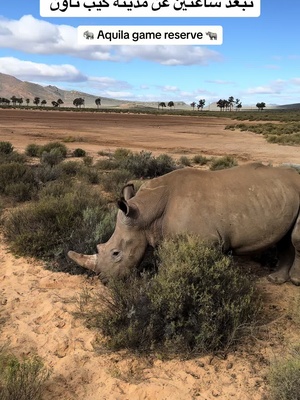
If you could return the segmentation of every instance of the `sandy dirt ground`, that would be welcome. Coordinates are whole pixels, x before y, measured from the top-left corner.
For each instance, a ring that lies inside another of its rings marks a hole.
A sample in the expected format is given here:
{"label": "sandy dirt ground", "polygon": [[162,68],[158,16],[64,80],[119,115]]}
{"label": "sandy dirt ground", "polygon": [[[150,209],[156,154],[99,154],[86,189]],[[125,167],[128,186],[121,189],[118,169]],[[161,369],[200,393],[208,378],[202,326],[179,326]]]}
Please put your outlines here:
{"label": "sandy dirt ground", "polygon": [[227,154],[235,156],[239,161],[261,161],[265,163],[271,163],[275,165],[288,162],[295,163],[300,163],[300,147],[284,146],[268,143],[262,136],[255,133],[225,130],[226,125],[234,123],[230,118],[173,116],[161,115],[140,115],[132,114],[61,112],[57,111],[0,110],[0,141],[7,140],[11,141],[17,150],[23,151],[29,143],[45,144],[51,140],[57,140],[70,141],[67,144],[70,149],[81,147],[92,155],[96,155],[99,150],[113,150],[119,147],[129,148],[137,151],[142,150],[148,150],[155,154],[168,153],[175,157],[183,154],[190,155],[200,154],[217,156]]}
{"label": "sandy dirt ground", "polygon": [[[53,371],[44,393],[44,400],[184,400],[203,399],[267,400],[268,396],[267,374],[270,362],[276,357],[284,355],[288,348],[300,340],[300,328],[293,314],[300,289],[289,283],[279,286],[273,285],[266,280],[266,271],[261,272],[258,282],[265,299],[265,310],[268,316],[261,328],[234,351],[222,356],[208,356],[185,360],[162,361],[158,358],[139,358],[125,352],[105,353],[99,344],[98,333],[85,327],[83,321],[74,316],[85,294],[105,290],[97,279],[52,272],[44,268],[40,261],[13,256],[0,235],[0,318],[2,322],[0,345],[8,343],[12,351],[19,356],[38,354]],[[20,152],[30,143],[44,143],[54,140],[70,139],[77,140],[66,144],[70,148],[82,147],[95,156],[100,149],[112,150],[120,146],[137,150],[147,149],[155,153],[166,152],[175,156],[199,154],[217,155],[232,154],[242,161],[256,160],[278,164],[285,162],[300,163],[299,148],[268,144],[260,135],[223,130],[230,121],[224,118],[204,118],[107,114],[54,112],[8,111],[0,110],[0,141],[9,140]],[[259,265],[252,263],[256,270]]]}

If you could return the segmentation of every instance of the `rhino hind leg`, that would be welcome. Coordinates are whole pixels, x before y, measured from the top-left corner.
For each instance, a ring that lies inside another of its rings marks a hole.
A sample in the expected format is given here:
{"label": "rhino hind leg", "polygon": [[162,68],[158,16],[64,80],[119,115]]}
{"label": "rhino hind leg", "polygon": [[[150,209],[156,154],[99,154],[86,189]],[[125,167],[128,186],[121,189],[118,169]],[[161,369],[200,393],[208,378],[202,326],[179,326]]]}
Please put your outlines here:
{"label": "rhino hind leg", "polygon": [[290,276],[290,280],[296,285],[300,285],[300,214],[299,214],[291,235],[292,241],[295,251],[295,256],[293,264],[289,274]]}
{"label": "rhino hind leg", "polygon": [[291,240],[290,233],[280,241],[277,246],[278,256],[278,267],[276,271],[268,276],[268,278],[272,283],[281,284],[290,280],[290,276],[289,272],[293,264],[295,257],[295,250]]}

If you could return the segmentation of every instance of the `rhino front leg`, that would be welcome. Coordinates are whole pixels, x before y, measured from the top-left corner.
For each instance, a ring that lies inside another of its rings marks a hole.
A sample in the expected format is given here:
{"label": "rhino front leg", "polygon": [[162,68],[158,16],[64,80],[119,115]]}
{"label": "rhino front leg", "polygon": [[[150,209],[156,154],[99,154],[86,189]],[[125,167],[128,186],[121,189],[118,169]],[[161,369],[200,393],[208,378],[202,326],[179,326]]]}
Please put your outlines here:
{"label": "rhino front leg", "polygon": [[290,280],[289,272],[293,264],[295,256],[295,251],[291,241],[290,234],[279,242],[277,246],[278,256],[278,269],[273,273],[268,276],[269,281],[277,284],[281,284],[285,282]]}
{"label": "rhino front leg", "polygon": [[295,249],[295,257],[294,262],[290,271],[290,280],[296,285],[300,285],[300,213],[293,229],[291,239],[292,237],[292,243]]}

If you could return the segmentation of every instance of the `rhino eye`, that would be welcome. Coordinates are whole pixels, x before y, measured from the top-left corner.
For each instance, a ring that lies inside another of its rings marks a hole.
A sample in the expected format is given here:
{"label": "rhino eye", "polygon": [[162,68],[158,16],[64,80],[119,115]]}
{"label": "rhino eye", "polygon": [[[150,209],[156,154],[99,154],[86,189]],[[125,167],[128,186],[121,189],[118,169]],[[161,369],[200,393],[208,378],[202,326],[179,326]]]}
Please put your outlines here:
{"label": "rhino eye", "polygon": [[116,250],[112,250],[111,252],[111,256],[116,260],[114,261],[119,261],[121,257],[121,251],[114,249]]}
{"label": "rhino eye", "polygon": [[121,261],[122,257],[122,252],[121,250],[113,249],[112,251],[111,249],[110,255],[111,253],[112,260],[113,262],[117,262]]}

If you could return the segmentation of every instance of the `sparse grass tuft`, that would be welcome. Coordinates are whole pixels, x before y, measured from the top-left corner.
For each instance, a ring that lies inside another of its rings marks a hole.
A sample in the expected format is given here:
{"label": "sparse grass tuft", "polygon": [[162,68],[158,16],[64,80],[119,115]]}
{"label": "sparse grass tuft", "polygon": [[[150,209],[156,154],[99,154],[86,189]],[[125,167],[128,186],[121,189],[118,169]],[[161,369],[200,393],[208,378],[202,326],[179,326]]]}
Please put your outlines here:
{"label": "sparse grass tuft", "polygon": [[238,165],[237,161],[231,156],[224,156],[222,157],[213,159],[211,164],[210,166],[210,170],[219,170],[233,167]]}
{"label": "sparse grass tuft", "polygon": [[262,134],[268,142],[272,143],[276,143],[284,145],[300,145],[300,122],[295,121],[293,122],[283,120],[285,121],[280,124],[271,123],[257,124],[244,124],[246,123],[228,125],[224,128],[232,130],[239,129],[242,131],[250,131],[258,134]]}
{"label": "sparse grass tuft", "polygon": [[43,389],[45,383],[49,378],[50,372],[44,365],[41,359],[37,357],[27,358],[21,361],[14,356],[1,351],[0,356],[0,400],[42,400]]}
{"label": "sparse grass tuft", "polygon": [[175,161],[169,156],[165,154],[162,154],[157,157],[152,156],[152,152],[142,151],[139,153],[134,153],[127,149],[121,149],[116,150],[108,159],[99,160],[96,165],[98,169],[109,171],[120,169],[119,170],[127,170],[134,179],[145,178],[153,178],[170,172],[176,168]]}
{"label": "sparse grass tuft", "polygon": [[191,164],[192,164],[190,159],[186,156],[181,156],[179,159],[179,164],[183,166],[191,166]]}
{"label": "sparse grass tuft", "polygon": [[60,163],[63,159],[64,158],[62,153],[61,153],[60,149],[56,148],[54,148],[49,151],[50,152],[46,152],[44,151],[41,155],[41,162],[44,164],[46,164],[52,167]]}
{"label": "sparse grass tuft", "polygon": [[120,161],[132,156],[133,154],[134,153],[130,150],[125,148],[117,148],[113,154],[113,156],[116,160]]}
{"label": "sparse grass tuft", "polygon": [[133,178],[132,174],[129,171],[125,170],[121,170],[117,169],[117,170],[112,171],[109,173],[103,173],[100,178],[100,181],[101,185],[105,191],[112,194],[115,199],[118,199],[120,196],[121,190],[127,182],[128,183]]}
{"label": "sparse grass tuft", "polygon": [[13,152],[14,147],[13,146],[10,142],[2,141],[0,143],[0,154],[4,154],[7,155]]}
{"label": "sparse grass tuft", "polygon": [[41,145],[40,154],[41,155],[46,152],[47,153],[49,153],[54,150],[58,150],[56,151],[62,154],[61,155],[64,159],[67,155],[67,148],[63,143],[57,142],[50,142],[46,144],[42,146]]}
{"label": "sparse grass tuft", "polygon": [[284,358],[277,358],[271,365],[271,366],[268,378],[269,381],[271,398],[273,400],[300,400],[300,351],[294,351],[293,353],[283,357]]}
{"label": "sparse grass tuft", "polygon": [[27,146],[25,150],[25,154],[30,157],[39,157],[41,148],[41,146],[33,143],[28,145]]}
{"label": "sparse grass tuft", "polygon": [[192,161],[196,164],[202,165],[206,165],[209,161],[210,160],[206,157],[201,155],[196,155],[194,156]]}

